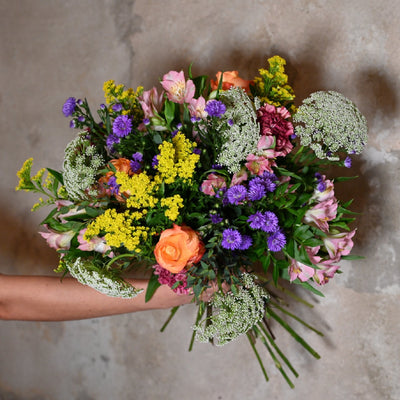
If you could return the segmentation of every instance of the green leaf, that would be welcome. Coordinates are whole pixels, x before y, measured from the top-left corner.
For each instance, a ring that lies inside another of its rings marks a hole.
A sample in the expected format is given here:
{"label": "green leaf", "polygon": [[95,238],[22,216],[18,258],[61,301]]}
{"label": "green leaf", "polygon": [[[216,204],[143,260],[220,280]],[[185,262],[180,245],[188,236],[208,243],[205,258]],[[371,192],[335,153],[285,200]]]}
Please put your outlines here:
{"label": "green leaf", "polygon": [[365,257],[356,255],[345,255],[340,257],[342,258],[340,259],[345,260],[356,260],[365,259]]}
{"label": "green leaf", "polygon": [[173,102],[167,99],[166,101],[165,99],[165,104],[164,108],[165,118],[167,122],[168,125],[170,126],[173,121],[175,117],[176,104]]}
{"label": "green leaf", "polygon": [[61,173],[57,171],[50,168],[46,168],[49,173],[59,182],[63,185],[64,185],[63,177]]}
{"label": "green leaf", "polygon": [[355,176],[351,177],[338,177],[334,178],[334,182],[336,183],[337,182],[341,182],[346,181],[353,180],[357,178],[358,178],[358,176]]}
{"label": "green leaf", "polygon": [[145,302],[147,302],[150,300],[157,289],[157,288],[161,286],[161,285],[158,280],[158,276],[153,273],[153,274],[149,280],[145,296]]}

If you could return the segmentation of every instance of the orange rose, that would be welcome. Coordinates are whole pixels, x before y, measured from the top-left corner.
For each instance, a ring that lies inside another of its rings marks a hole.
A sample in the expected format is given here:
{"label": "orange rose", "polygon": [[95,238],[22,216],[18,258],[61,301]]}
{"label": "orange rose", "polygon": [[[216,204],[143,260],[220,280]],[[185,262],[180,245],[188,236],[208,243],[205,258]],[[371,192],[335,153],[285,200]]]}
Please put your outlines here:
{"label": "orange rose", "polygon": [[124,172],[130,175],[133,173],[130,166],[130,160],[129,160],[125,158],[120,158],[118,159],[114,159],[110,161],[116,169],[116,170],[120,172]]}
{"label": "orange rose", "polygon": [[[236,87],[240,87],[244,89],[248,94],[250,90],[249,85],[252,81],[245,80],[239,77],[238,71],[225,71],[223,73],[222,86],[222,90],[229,90],[232,86]],[[222,72],[219,71],[216,75],[216,81],[211,80],[210,82],[212,90],[218,89],[218,85],[221,78]]]}
{"label": "orange rose", "polygon": [[178,273],[190,264],[200,261],[205,252],[204,244],[200,240],[198,235],[194,230],[187,226],[179,226],[174,224],[173,228],[164,230],[161,234],[159,241],[155,247],[154,253],[158,264],[162,267],[173,273]]}

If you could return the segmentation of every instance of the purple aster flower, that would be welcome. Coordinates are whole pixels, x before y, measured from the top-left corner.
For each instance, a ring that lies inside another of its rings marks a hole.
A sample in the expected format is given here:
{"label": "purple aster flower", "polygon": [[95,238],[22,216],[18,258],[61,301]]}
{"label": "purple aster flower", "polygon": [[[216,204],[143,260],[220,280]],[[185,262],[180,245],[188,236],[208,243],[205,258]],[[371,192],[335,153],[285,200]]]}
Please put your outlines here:
{"label": "purple aster flower", "polygon": [[239,250],[246,250],[252,246],[253,241],[251,237],[247,235],[243,235],[241,244],[239,248]]}
{"label": "purple aster flower", "polygon": [[62,111],[65,117],[69,117],[72,116],[75,110],[76,106],[76,99],[73,97],[69,97],[65,102],[62,108]]}
{"label": "purple aster flower", "polygon": [[261,229],[266,232],[270,233],[275,232],[279,229],[279,222],[278,218],[275,213],[271,212],[272,211],[268,211],[264,213],[265,220],[265,224],[264,225]]}
{"label": "purple aster flower", "polygon": [[155,155],[152,160],[152,165],[153,169],[158,169],[156,168],[158,165],[158,155]]}
{"label": "purple aster flower", "polygon": [[221,222],[222,222],[223,218],[218,214],[210,214],[210,219],[213,224],[217,224]]}
{"label": "purple aster flower", "polygon": [[117,103],[112,106],[112,110],[115,112],[120,112],[123,108],[122,104],[118,103]]}
{"label": "purple aster flower", "polygon": [[256,212],[256,213],[249,216],[247,220],[247,221],[252,229],[263,229],[266,223],[266,217],[259,211]]}
{"label": "purple aster flower", "polygon": [[351,168],[352,164],[352,161],[350,157],[348,155],[344,161],[344,166],[347,168]]}
{"label": "purple aster flower", "polygon": [[75,120],[71,120],[69,126],[71,128],[75,128],[76,126]]}
{"label": "purple aster flower", "polygon": [[127,136],[131,132],[132,128],[132,122],[130,118],[126,115],[120,115],[114,120],[113,127],[113,132],[116,136],[121,138]]}
{"label": "purple aster flower", "polygon": [[228,228],[223,231],[221,244],[223,248],[233,250],[239,249],[241,245],[242,241],[242,237],[239,231],[234,229]]}
{"label": "purple aster flower", "polygon": [[222,115],[226,112],[226,108],[225,104],[220,101],[216,100],[209,100],[206,105],[205,107],[205,111],[207,112],[210,117],[216,117],[221,118]]}
{"label": "purple aster flower", "polygon": [[118,196],[119,192],[120,185],[117,184],[115,175],[112,175],[108,180],[108,184],[111,190],[111,193]]}
{"label": "purple aster flower", "polygon": [[270,251],[276,252],[282,250],[286,244],[286,238],[282,231],[279,230],[270,235],[267,240],[268,247]]}
{"label": "purple aster flower", "polygon": [[113,145],[116,144],[120,143],[120,138],[112,134],[111,134],[107,137],[106,142],[106,144],[108,148],[112,149]]}
{"label": "purple aster flower", "polygon": [[141,168],[141,163],[135,160],[131,160],[130,162],[130,166],[131,170],[135,173],[139,171]]}
{"label": "purple aster flower", "polygon": [[246,188],[242,185],[235,185],[230,188],[226,191],[225,196],[230,204],[236,204],[236,205],[245,200],[246,196],[247,196],[247,192]]}
{"label": "purple aster flower", "polygon": [[266,189],[264,185],[262,183],[258,182],[254,182],[254,180],[251,180],[249,184],[248,192],[248,196],[251,201],[255,201],[259,200],[265,196],[266,194]]}
{"label": "purple aster flower", "polygon": [[139,152],[135,152],[137,153],[132,154],[132,159],[136,161],[141,162],[143,159],[143,154]]}

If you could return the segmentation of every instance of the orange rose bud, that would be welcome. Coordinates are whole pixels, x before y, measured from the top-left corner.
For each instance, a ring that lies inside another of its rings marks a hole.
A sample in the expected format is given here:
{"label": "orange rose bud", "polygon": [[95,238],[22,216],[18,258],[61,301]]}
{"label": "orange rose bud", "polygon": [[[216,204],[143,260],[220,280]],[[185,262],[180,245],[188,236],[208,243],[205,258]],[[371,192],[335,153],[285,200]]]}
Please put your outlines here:
{"label": "orange rose bud", "polygon": [[[244,89],[248,94],[250,90],[249,85],[252,81],[245,80],[239,77],[238,71],[225,71],[223,73],[222,86],[222,90],[227,90],[232,87],[240,87]],[[219,71],[216,75],[216,81],[211,80],[210,82],[212,90],[218,89],[219,81],[220,81],[222,72]]]}
{"label": "orange rose bud", "polygon": [[173,228],[164,230],[161,234],[159,241],[155,247],[154,254],[159,265],[172,273],[178,273],[191,264],[198,262],[201,259],[205,252],[205,247],[199,238],[198,234],[194,230],[187,226],[179,226],[174,224]]}

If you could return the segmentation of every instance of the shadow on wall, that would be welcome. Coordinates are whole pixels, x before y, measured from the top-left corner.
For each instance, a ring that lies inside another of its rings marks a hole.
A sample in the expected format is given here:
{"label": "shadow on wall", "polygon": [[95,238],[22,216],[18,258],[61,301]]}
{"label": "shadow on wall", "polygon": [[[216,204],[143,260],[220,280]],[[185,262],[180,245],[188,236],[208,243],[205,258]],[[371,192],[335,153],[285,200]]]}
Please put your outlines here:
{"label": "shadow on wall", "polygon": [[46,242],[38,233],[39,227],[31,223],[27,223],[22,217],[19,218],[12,214],[4,211],[9,207],[4,204],[0,204],[1,211],[0,216],[3,228],[0,235],[0,252],[2,256],[2,272],[10,274],[38,274],[53,275],[53,269],[57,267],[58,263],[58,255],[54,250],[48,247]]}

